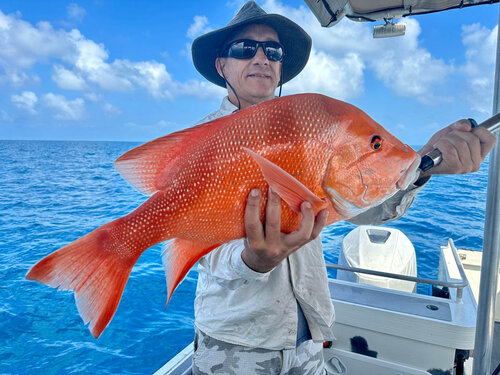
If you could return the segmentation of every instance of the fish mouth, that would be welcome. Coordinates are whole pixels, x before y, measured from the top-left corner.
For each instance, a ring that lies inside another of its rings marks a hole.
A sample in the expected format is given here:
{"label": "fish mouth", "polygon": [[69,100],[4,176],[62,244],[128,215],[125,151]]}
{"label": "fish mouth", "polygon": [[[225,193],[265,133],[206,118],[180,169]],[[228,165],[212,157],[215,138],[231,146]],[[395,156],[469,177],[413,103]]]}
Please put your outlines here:
{"label": "fish mouth", "polygon": [[351,218],[356,216],[368,210],[372,206],[361,207],[347,200],[343,197],[334,189],[330,187],[326,186],[325,189],[328,193],[331,199],[333,205],[335,209],[342,217],[347,218]]}
{"label": "fish mouth", "polygon": [[[412,163],[406,168],[401,170],[400,177],[396,184],[396,189],[391,193],[385,196],[380,202],[373,204],[369,204],[365,197],[367,193],[368,186],[363,183],[365,188],[362,198],[363,202],[367,203],[367,206],[359,206],[354,203],[347,200],[333,188],[328,186],[324,187],[330,197],[335,210],[345,218],[351,218],[357,216],[373,207],[374,206],[380,204],[395,195],[400,190],[404,190],[418,179],[420,174],[418,168],[420,164],[420,157],[418,154]],[[362,181],[363,181],[362,174],[358,169]]]}
{"label": "fish mouth", "polygon": [[401,190],[405,190],[419,178],[420,173],[418,169],[419,165],[420,165],[421,157],[417,154],[416,158],[408,168],[402,170],[400,179],[396,183],[397,189]]}

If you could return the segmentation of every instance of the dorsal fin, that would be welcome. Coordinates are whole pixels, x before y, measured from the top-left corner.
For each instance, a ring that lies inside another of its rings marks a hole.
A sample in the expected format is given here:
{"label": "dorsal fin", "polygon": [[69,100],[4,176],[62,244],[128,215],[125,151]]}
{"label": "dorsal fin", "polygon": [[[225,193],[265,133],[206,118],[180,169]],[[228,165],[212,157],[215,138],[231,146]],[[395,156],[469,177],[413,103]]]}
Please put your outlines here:
{"label": "dorsal fin", "polygon": [[165,175],[164,171],[169,169],[177,160],[183,157],[188,149],[199,140],[208,132],[209,128],[222,124],[219,119],[214,121],[205,123],[158,138],[128,151],[117,159],[114,163],[115,168],[125,180],[135,188],[146,195],[150,195],[163,188],[161,180]]}

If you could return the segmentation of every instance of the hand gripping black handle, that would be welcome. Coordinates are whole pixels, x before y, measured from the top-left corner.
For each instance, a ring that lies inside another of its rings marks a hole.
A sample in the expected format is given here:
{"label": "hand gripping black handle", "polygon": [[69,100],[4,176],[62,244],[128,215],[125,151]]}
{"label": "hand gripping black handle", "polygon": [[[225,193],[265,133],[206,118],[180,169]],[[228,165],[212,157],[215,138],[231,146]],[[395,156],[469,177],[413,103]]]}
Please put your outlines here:
{"label": "hand gripping black handle", "polygon": [[[438,149],[434,149],[422,157],[419,169],[423,172],[427,171],[437,165],[442,161],[442,154]],[[474,119],[470,118],[468,120],[473,128],[480,126],[484,127],[488,130],[492,132],[500,127],[500,113],[496,114],[485,121],[478,125],[478,123]]]}

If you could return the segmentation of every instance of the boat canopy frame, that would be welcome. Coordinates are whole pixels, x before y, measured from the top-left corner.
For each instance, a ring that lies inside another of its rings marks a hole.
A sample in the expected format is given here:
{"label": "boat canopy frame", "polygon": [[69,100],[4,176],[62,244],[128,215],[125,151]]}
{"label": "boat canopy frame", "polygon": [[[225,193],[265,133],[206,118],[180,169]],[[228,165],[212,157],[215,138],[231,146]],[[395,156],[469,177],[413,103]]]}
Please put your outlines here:
{"label": "boat canopy frame", "polygon": [[[493,348],[495,309],[498,278],[498,272],[500,264],[500,176],[500,156],[499,143],[498,140],[490,154],[485,220],[483,242],[483,249],[481,266],[480,289],[478,301],[478,310],[476,324],[476,332],[474,354],[473,375],[491,375],[491,355]],[[494,82],[493,105],[492,116],[500,111],[500,27],[497,26],[497,36],[496,59]],[[499,134],[498,130],[494,133],[498,138]],[[500,23],[500,8],[499,10],[499,25]]]}
{"label": "boat canopy frame", "polygon": [[304,0],[315,16],[323,27],[331,27],[338,23],[344,16],[351,20],[361,22],[373,22],[379,20],[390,20],[405,17],[465,8],[480,5],[498,3],[500,0],[393,0]]}
{"label": "boat canopy frame", "polygon": [[[500,260],[500,157],[499,142],[497,142],[489,156],[488,182],[483,242],[482,263],[478,304],[474,353],[473,375],[491,375],[491,357],[493,345],[496,293]],[[355,21],[387,21],[397,18],[472,6],[498,3],[500,0],[304,0],[323,27],[331,27],[340,21],[344,16]],[[497,26],[497,37],[492,116],[500,112],[500,27]],[[493,133],[498,137],[500,134],[498,130]],[[500,7],[499,9],[499,25],[500,23]]]}

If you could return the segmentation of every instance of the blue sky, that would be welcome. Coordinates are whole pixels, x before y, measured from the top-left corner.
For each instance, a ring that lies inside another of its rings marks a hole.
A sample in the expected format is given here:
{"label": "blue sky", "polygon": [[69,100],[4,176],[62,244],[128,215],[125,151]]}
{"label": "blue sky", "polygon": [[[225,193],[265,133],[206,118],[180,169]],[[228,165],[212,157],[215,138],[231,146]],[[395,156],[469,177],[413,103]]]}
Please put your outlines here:
{"label": "blue sky", "polygon": [[[0,4],[0,139],[94,140],[146,141],[192,125],[219,106],[224,91],[205,81],[192,65],[190,47],[193,39],[202,33],[226,25],[244,1],[113,1],[89,0],[84,2],[36,0],[15,1],[3,0]],[[361,108],[406,143],[422,144],[438,129],[462,117],[473,117],[480,121],[491,115],[498,4],[479,6],[428,15],[406,18],[407,32],[403,38],[375,39],[371,37],[372,23],[357,23],[345,19],[332,28],[322,28],[303,2],[296,0],[264,0],[258,2],[267,12],[284,14],[301,25],[313,37],[313,50],[308,64],[301,74],[282,88],[284,96],[301,92],[317,92],[347,101]]]}

